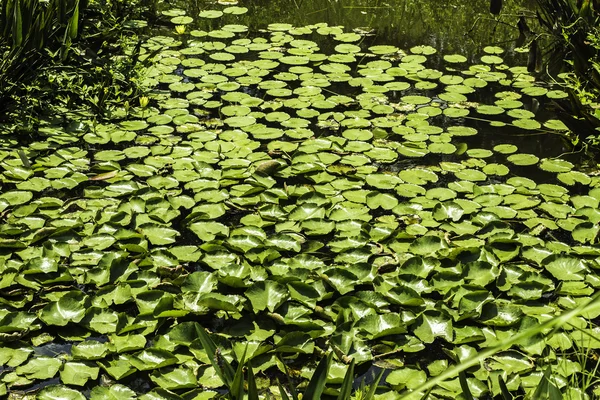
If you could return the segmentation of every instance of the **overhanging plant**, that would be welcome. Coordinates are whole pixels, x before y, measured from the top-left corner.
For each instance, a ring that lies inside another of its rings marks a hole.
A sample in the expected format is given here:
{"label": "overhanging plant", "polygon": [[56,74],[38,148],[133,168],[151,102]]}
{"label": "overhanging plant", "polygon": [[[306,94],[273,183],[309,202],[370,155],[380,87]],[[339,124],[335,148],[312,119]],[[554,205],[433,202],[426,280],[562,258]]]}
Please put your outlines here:
{"label": "overhanging plant", "polygon": [[[196,324],[196,330],[198,338],[207,354],[215,371],[228,390],[226,397],[231,400],[259,400],[259,395],[250,359],[246,360],[246,348],[235,369],[221,354],[220,350],[208,334],[205,329]],[[287,382],[283,385],[278,381],[279,394],[283,400],[320,400],[327,385],[327,378],[334,353],[329,353],[326,357],[322,358],[312,375],[305,389],[300,394],[287,374],[288,378]],[[336,400],[350,400],[353,395],[362,400],[373,400],[384,370],[380,371],[372,384],[367,388],[363,380],[357,390],[353,391],[355,360],[352,360],[346,372]],[[248,371],[244,375],[244,367]]]}

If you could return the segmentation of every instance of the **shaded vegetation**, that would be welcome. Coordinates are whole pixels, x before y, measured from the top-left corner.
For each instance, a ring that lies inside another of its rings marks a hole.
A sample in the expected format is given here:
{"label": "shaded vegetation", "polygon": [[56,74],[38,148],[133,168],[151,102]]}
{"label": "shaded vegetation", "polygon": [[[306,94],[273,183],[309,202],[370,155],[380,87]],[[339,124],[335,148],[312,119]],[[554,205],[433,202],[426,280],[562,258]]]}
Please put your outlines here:
{"label": "shaded vegetation", "polygon": [[0,50],[3,54],[0,70],[0,104],[4,131],[16,131],[26,134],[39,126],[39,118],[55,113],[65,116],[71,113],[81,112],[101,118],[107,116],[115,105],[137,98],[143,90],[137,80],[139,76],[139,43],[136,47],[135,35],[126,38],[122,35],[134,33],[126,27],[136,27],[135,23],[124,24],[132,16],[133,8],[124,7],[125,3],[119,2],[108,4],[75,0],[54,0],[47,2],[36,0],[4,0],[1,5],[0,34]]}
{"label": "shaded vegetation", "polygon": [[545,54],[536,54],[542,63],[542,57],[548,65],[548,72],[570,90],[570,102],[560,102],[558,111],[560,116],[586,144],[593,146],[596,153],[600,142],[600,104],[598,100],[600,96],[600,3],[595,0],[570,1],[566,0],[538,0],[539,8],[538,19],[542,28],[542,35],[548,35],[550,44],[545,49]]}
{"label": "shaded vegetation", "polygon": [[[14,57],[40,56],[32,85],[18,74],[4,92],[5,131],[26,131],[28,135],[5,135],[0,154],[0,395],[46,399],[153,399],[268,398],[315,399],[486,398],[590,398],[598,389],[596,352],[600,347],[599,333],[600,179],[595,170],[581,170],[579,155],[562,155],[579,132],[545,106],[568,99],[566,88],[539,81],[537,35],[527,25],[527,12],[508,2],[460,4],[465,15],[439,2],[345,2],[342,7],[326,2],[277,1],[266,7],[194,2],[184,9],[160,3],[24,3],[6,2],[3,49],[28,48]],[[37,23],[18,21],[24,7],[41,7],[52,18],[36,43]],[[441,19],[429,45],[410,42],[430,28],[417,22],[419,13]],[[140,17],[158,24],[143,41],[132,34],[146,25]],[[500,44],[521,32],[526,48]],[[486,42],[470,52],[465,49],[465,37]],[[398,26],[389,8],[404,12]],[[387,41],[402,32],[403,44]]]}

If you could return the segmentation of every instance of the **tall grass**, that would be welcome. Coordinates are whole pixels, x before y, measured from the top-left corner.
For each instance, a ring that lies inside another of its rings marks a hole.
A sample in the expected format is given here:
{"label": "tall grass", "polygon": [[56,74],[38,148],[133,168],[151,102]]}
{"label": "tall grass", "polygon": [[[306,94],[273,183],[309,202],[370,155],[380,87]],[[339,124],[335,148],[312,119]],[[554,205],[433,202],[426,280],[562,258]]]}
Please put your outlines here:
{"label": "tall grass", "polygon": [[41,68],[56,59],[65,62],[73,42],[78,36],[80,29],[80,17],[87,4],[87,0],[51,0],[44,2],[37,0],[0,0],[0,51],[2,55],[0,59],[0,109],[5,109],[23,95],[24,84],[31,84],[39,73]]}
{"label": "tall grass", "polygon": [[45,46],[51,49],[57,46],[66,47],[78,36],[80,15],[87,5],[87,0],[51,0],[44,2],[37,0],[2,0],[0,18],[0,41],[5,45],[9,44],[13,50],[19,48],[26,50],[42,50]]}
{"label": "tall grass", "polygon": [[[458,377],[462,391],[462,398],[467,400],[474,399],[467,381],[466,371],[472,367],[483,365],[486,360],[500,352],[520,343],[529,343],[549,337],[563,327],[568,326],[575,331],[571,334],[590,335],[585,329],[577,328],[569,324],[574,318],[592,313],[600,307],[600,291],[586,303],[542,323],[528,328],[480,352],[475,356],[453,366],[434,378],[430,379],[410,393],[404,393],[402,399],[426,400],[431,390],[446,381]],[[196,325],[197,335],[215,370],[228,390],[227,397],[231,400],[258,400],[259,394],[250,362],[245,359],[245,351],[235,368],[222,356],[217,346],[204,329]],[[327,376],[332,360],[331,352],[320,361],[301,397],[290,379],[282,385],[278,381],[279,395],[283,400],[320,400],[327,386]],[[353,390],[354,372],[354,361],[352,361],[347,370],[336,400],[348,400],[353,399],[370,400],[374,398],[384,370],[367,389],[363,384],[358,390]],[[582,370],[579,377],[571,377],[569,385],[584,392],[600,382],[598,375],[600,368],[600,360],[590,367],[586,367],[590,349],[578,348],[573,356],[581,362]],[[549,365],[543,371],[539,384],[526,398],[541,400],[562,400],[563,396],[555,378],[557,376]],[[501,376],[498,380],[499,392],[503,400],[510,400],[517,398],[508,389]],[[267,398],[272,398],[267,392]],[[600,340],[594,336],[593,340]],[[248,371],[244,375],[244,368]]]}
{"label": "tall grass", "polygon": [[85,113],[104,118],[110,115],[110,108],[136,99],[142,90],[137,78],[142,67],[138,64],[141,48],[130,38],[135,37],[124,22],[129,18],[138,17],[150,8],[145,3],[156,5],[157,0],[144,2],[117,0],[111,2],[80,0],[0,0],[0,122],[11,122],[2,126],[14,130],[30,130],[37,122],[37,116],[50,112],[49,107],[63,111],[76,107],[86,109]]}

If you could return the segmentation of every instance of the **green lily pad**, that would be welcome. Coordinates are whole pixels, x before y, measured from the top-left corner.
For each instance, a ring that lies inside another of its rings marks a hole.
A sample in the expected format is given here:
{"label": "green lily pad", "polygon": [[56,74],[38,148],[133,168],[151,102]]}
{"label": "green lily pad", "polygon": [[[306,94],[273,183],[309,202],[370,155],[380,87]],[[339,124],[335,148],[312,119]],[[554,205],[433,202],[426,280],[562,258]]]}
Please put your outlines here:
{"label": "green lily pad", "polygon": [[204,10],[199,13],[199,17],[201,18],[214,19],[223,16],[223,11],[217,10]]}
{"label": "green lily pad", "polygon": [[539,166],[541,170],[552,172],[567,172],[571,170],[574,166],[573,164],[565,160],[557,159],[551,159],[545,158],[540,161]]}
{"label": "green lily pad", "polygon": [[461,55],[455,54],[451,54],[453,55],[446,55],[442,58],[444,58],[444,61],[451,63],[462,63],[467,61],[467,58]]}
{"label": "green lily pad", "polygon": [[176,242],[176,237],[180,236],[180,233],[172,228],[154,223],[146,223],[139,227],[140,231],[145,235],[152,244],[159,245],[171,244]]}
{"label": "green lily pad", "polygon": [[285,301],[289,298],[289,294],[288,290],[285,286],[273,281],[266,281],[256,283],[246,291],[246,295],[251,302],[254,309],[258,311],[267,309],[272,312],[280,306]]}
{"label": "green lily pad", "polygon": [[231,6],[223,9],[223,13],[233,15],[242,15],[247,13],[249,8],[237,6]]}
{"label": "green lily pad", "polygon": [[546,96],[551,99],[560,99],[568,97],[568,93],[564,92],[566,91],[558,90],[551,90],[546,93]]}
{"label": "green lily pad", "polygon": [[543,266],[557,279],[564,281],[580,280],[584,280],[584,273],[587,269],[583,261],[573,256],[561,255],[553,254],[542,261]]}
{"label": "green lily pad", "polygon": [[539,160],[540,159],[536,156],[532,154],[521,153],[519,154],[514,154],[507,157],[507,160],[512,163],[519,166],[523,166],[536,164]]}
{"label": "green lily pad", "polygon": [[137,131],[145,129],[148,127],[148,123],[146,121],[140,120],[133,120],[129,121],[125,121],[120,123],[119,125],[121,129],[128,131]]}
{"label": "green lily pad", "polygon": [[541,128],[541,124],[537,121],[536,120],[527,118],[528,119],[517,119],[512,122],[515,126],[525,129],[530,130],[534,130],[539,129]]}

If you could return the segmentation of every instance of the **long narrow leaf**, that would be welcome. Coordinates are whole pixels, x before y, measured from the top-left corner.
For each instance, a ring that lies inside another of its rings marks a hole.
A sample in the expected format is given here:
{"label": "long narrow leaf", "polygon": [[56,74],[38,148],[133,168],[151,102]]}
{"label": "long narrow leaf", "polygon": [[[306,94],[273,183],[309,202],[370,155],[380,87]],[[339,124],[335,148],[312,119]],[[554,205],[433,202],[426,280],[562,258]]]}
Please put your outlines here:
{"label": "long narrow leaf", "polygon": [[548,367],[544,373],[544,377],[548,382],[548,396],[549,400],[562,400],[562,394],[560,390],[554,383],[552,379],[552,372],[551,367]]}
{"label": "long narrow leaf", "polygon": [[469,387],[465,372],[461,371],[459,374],[459,380],[462,391],[463,397],[467,400],[474,400],[471,392]]}
{"label": "long narrow leaf", "polygon": [[543,375],[532,397],[532,399],[537,400],[547,399],[548,387],[549,382],[546,378],[545,375]]}
{"label": "long narrow leaf", "polygon": [[277,382],[280,393],[280,397],[281,395],[282,400],[290,400],[290,399],[285,390],[279,381],[278,379]]}
{"label": "long narrow leaf", "polygon": [[552,381],[552,371],[549,366],[543,373],[543,375],[532,397],[533,400],[562,400],[562,393]]}
{"label": "long narrow leaf", "polygon": [[13,46],[16,47],[21,46],[23,40],[21,7],[20,6],[21,0],[14,0],[13,21]]}
{"label": "long narrow leaf", "polygon": [[330,364],[332,357],[332,353],[329,353],[328,356],[322,359],[317,366],[305,391],[303,395],[303,400],[320,400],[321,396],[326,384],[327,376],[329,370]]}
{"label": "long narrow leaf", "polygon": [[501,392],[503,399],[504,400],[511,400],[514,398],[513,397],[510,393],[504,380],[500,374],[498,377],[498,382]]}
{"label": "long narrow leaf", "polygon": [[337,400],[345,400],[350,399],[351,394],[352,390],[352,384],[354,379],[354,375],[355,359],[352,359],[351,363],[345,375]]}
{"label": "long narrow leaf", "polygon": [[248,371],[247,373],[248,395],[248,400],[259,400],[258,391],[255,378],[253,371],[253,369],[250,361],[248,361],[246,366]]}
{"label": "long narrow leaf", "polygon": [[76,38],[78,34],[79,18],[79,0],[76,0],[72,15],[71,16],[68,23],[68,34],[71,40],[75,39]]}
{"label": "long narrow leaf", "polygon": [[204,329],[198,325],[196,325],[196,330],[200,341],[216,372],[220,378],[229,389],[232,386],[234,379],[235,372],[230,364],[223,357],[220,364],[218,360],[217,349],[216,345]]}
{"label": "long narrow leaf", "polygon": [[62,25],[66,24],[67,20],[66,15],[67,17],[67,9],[66,11],[67,5],[67,1],[63,0],[55,0],[54,3],[57,10],[58,14],[59,23]]}
{"label": "long narrow leaf", "polygon": [[244,377],[243,370],[247,349],[247,344],[241,359],[239,361],[237,369],[236,369],[232,384],[230,388],[230,393],[232,400],[243,400],[244,396]]}
{"label": "long narrow leaf", "polygon": [[375,396],[379,383],[383,375],[384,371],[385,370],[381,369],[375,380],[370,386],[369,391],[365,397],[364,399],[367,400],[373,400]]}
{"label": "long narrow leaf", "polygon": [[430,394],[433,389],[434,388],[430,388],[427,392],[425,392],[424,396],[420,399],[423,400],[427,400]]}
{"label": "long narrow leaf", "polygon": [[[282,364],[284,368],[286,375],[288,384],[288,388],[291,394],[292,398],[292,400],[299,400],[299,397],[294,385],[291,379],[291,375],[288,370],[286,365],[282,360]],[[281,390],[281,385],[280,388]]]}

